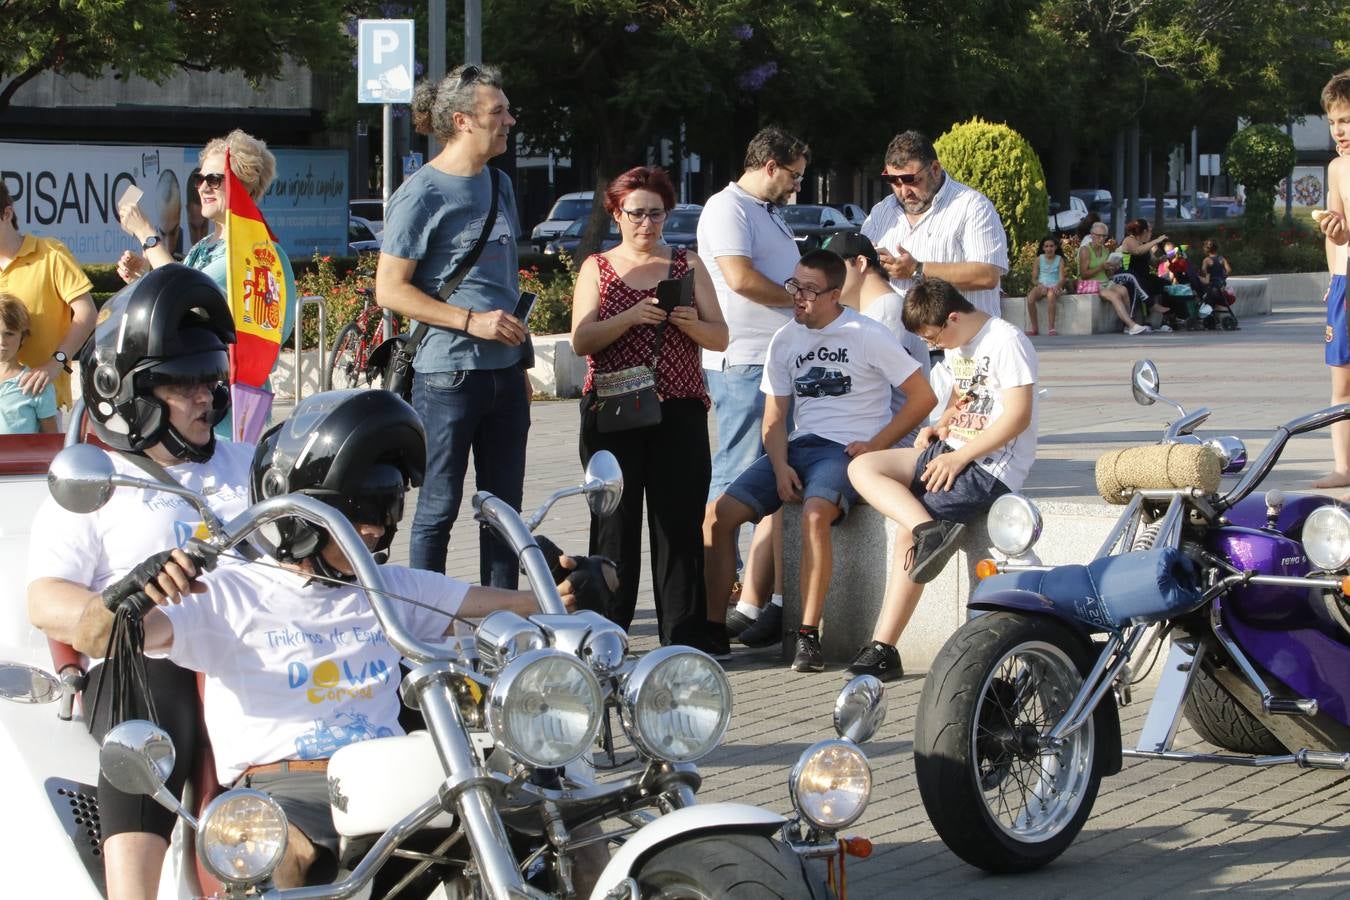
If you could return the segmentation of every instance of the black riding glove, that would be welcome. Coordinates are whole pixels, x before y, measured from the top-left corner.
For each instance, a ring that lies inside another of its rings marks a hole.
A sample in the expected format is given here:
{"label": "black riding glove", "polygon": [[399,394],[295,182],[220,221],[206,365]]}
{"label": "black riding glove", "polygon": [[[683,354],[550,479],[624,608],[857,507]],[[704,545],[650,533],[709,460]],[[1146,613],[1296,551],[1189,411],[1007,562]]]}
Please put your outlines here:
{"label": "black riding glove", "polygon": [[608,617],[613,606],[618,583],[617,568],[613,561],[603,556],[573,556],[576,567],[570,570],[562,566],[560,560],[563,554],[560,548],[546,537],[540,536],[535,539],[544,555],[556,585],[570,579],[577,608],[591,610]]}
{"label": "black riding glove", "polygon": [[[145,585],[156,580],[172,557],[172,549],[152,554],[120,579],[104,589],[101,593],[105,607],[115,614],[119,608],[125,608],[137,618],[143,618],[156,604],[145,591]],[[215,550],[193,541],[185,551],[199,573],[213,568],[218,555]]]}

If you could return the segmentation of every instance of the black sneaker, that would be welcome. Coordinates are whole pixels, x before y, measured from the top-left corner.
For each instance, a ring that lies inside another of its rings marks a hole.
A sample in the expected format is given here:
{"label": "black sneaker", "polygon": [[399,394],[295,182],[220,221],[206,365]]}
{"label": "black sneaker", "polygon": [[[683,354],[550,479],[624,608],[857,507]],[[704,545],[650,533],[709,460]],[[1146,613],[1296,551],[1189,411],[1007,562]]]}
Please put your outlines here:
{"label": "black sneaker", "polygon": [[935,520],[919,524],[912,530],[913,546],[908,573],[911,581],[917,584],[925,584],[937,577],[956,550],[965,529],[963,524],[942,520]]}
{"label": "black sneaker", "polygon": [[726,622],[726,629],[727,633],[730,638],[736,638],[754,624],[755,620],[743,614],[737,609],[733,608],[727,613]]}
{"label": "black sneaker", "polygon": [[818,634],[798,632],[796,640],[796,652],[791,667],[794,671],[803,672],[821,672],[824,668],[823,654],[819,639]]}
{"label": "black sneaker", "polygon": [[783,637],[783,615],[781,606],[770,603],[762,610],[760,615],[750,626],[740,633],[739,642],[747,647],[760,648],[781,644]]}
{"label": "black sneaker", "polygon": [[904,674],[898,650],[893,646],[877,641],[873,641],[863,646],[847,668],[849,677],[867,674],[872,675],[884,682],[899,680]]}

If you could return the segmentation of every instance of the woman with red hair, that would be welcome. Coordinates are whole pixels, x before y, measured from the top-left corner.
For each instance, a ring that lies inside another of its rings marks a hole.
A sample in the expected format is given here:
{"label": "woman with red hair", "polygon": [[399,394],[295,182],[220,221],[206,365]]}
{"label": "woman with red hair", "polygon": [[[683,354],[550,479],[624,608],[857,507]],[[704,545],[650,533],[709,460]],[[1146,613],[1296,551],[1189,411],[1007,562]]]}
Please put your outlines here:
{"label": "woman with red hair", "polygon": [[[633,618],[640,574],[643,503],[646,498],[653,585],[661,644],[684,644],[708,649],[701,521],[712,471],[706,415],[710,404],[702,376],[700,349],[724,350],[729,337],[706,266],[695,253],[666,245],[661,234],[667,215],[675,205],[675,190],[663,169],[637,166],[614,179],[604,194],[605,208],[617,223],[622,241],[611,250],[588,257],[580,268],[573,300],[572,343],[574,352],[588,357],[588,371],[583,398],[580,449],[583,464],[600,449],[614,452],[624,473],[624,492],[618,512],[606,519],[591,518],[590,552],[617,560],[620,584],[611,618],[627,630]],[[601,432],[597,422],[595,376],[651,364],[661,405],[661,422],[629,430]],[[688,276],[693,276],[692,304],[663,309],[656,298],[658,282]]]}

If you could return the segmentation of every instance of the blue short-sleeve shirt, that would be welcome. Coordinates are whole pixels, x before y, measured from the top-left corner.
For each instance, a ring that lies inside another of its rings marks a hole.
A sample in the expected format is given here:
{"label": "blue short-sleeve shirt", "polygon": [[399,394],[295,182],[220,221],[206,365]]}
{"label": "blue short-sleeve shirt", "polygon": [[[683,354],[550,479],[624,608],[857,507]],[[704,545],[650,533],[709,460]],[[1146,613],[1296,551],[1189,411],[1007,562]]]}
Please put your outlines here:
{"label": "blue short-sleeve shirt", "polygon": [[20,374],[0,382],[0,434],[30,434],[39,432],[38,420],[53,417],[57,414],[55,387],[50,383],[37,395],[26,394],[19,387]]}

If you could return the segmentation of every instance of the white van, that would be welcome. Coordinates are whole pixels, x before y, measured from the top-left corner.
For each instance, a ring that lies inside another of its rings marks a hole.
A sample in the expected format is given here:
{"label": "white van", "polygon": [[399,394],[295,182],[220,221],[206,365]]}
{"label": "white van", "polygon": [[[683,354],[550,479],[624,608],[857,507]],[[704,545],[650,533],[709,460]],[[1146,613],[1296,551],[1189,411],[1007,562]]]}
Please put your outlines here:
{"label": "white van", "polygon": [[547,218],[532,229],[531,242],[537,251],[542,252],[549,242],[560,235],[575,221],[588,218],[591,213],[594,196],[592,191],[565,193],[556,201]]}

